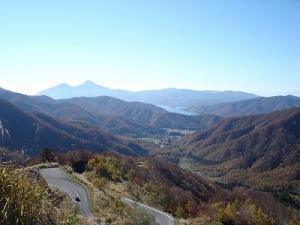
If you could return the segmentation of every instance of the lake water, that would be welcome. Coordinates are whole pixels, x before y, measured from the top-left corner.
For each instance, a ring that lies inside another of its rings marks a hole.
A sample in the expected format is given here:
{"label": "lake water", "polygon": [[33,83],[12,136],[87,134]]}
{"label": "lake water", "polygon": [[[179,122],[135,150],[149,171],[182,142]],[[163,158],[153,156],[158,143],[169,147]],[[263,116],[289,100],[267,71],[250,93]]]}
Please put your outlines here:
{"label": "lake water", "polygon": [[197,115],[197,114],[192,112],[186,111],[184,110],[187,108],[183,107],[172,107],[168,106],[158,105],[158,107],[160,107],[168,111],[169,112],[177,113],[187,115]]}

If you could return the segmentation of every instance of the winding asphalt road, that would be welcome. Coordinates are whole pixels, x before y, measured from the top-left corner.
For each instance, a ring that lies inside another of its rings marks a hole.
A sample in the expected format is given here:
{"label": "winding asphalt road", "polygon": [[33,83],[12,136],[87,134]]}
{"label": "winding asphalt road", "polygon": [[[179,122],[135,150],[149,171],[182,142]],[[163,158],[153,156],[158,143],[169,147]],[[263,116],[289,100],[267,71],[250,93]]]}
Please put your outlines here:
{"label": "winding asphalt road", "polygon": [[[62,170],[58,168],[49,168],[45,169],[41,169],[40,172],[42,176],[46,181],[50,187],[56,188],[67,194],[72,200],[72,201],[76,202],[76,198],[80,198],[80,202],[75,204],[78,204],[79,214],[87,218],[92,217],[92,215],[89,208],[87,194],[86,190],[79,184],[71,180],[69,176]],[[173,217],[161,211],[156,209],[134,201],[130,199],[126,198],[122,198],[122,202],[132,207],[143,209],[148,215],[153,216],[155,220],[158,225],[175,225],[175,221]]]}
{"label": "winding asphalt road", "polygon": [[[89,208],[88,204],[87,193],[85,189],[79,184],[71,180],[67,174],[62,170],[58,168],[48,168],[46,169],[41,169],[40,172],[42,176],[46,181],[50,187],[54,187],[67,194],[78,207],[79,213],[81,215],[84,217],[91,217],[92,215]],[[76,198],[80,198],[80,202],[76,202]]]}
{"label": "winding asphalt road", "polygon": [[148,215],[153,216],[157,224],[162,225],[175,225],[175,221],[173,217],[159,210],[145,205],[134,201],[130,199],[126,198],[122,198],[122,202],[132,207],[139,208],[143,209]]}

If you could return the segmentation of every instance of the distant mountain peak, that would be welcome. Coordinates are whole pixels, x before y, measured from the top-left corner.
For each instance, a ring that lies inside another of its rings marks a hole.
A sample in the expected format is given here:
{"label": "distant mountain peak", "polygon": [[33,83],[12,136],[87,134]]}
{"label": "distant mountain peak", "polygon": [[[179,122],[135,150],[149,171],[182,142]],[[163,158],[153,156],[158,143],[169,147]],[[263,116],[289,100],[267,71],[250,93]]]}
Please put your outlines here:
{"label": "distant mountain peak", "polygon": [[250,93],[231,91],[232,92],[212,91],[201,91],[185,89],[171,88],[159,90],[133,91],[128,91],[120,89],[111,89],[97,84],[90,80],[88,80],[83,83],[79,85],[70,88],[66,88],[54,87],[46,90],[39,93],[39,95],[46,95],[55,99],[65,99],[75,97],[87,97],[108,96],[118,98],[122,100],[128,101],[132,101],[148,103],[156,105],[172,107],[190,107],[196,105],[208,105],[221,103],[226,102],[231,102],[250,99],[259,97],[258,96]]}
{"label": "distant mountain peak", "polygon": [[91,85],[89,84],[97,85],[97,84],[90,80],[88,80],[84,82],[83,85]]}
{"label": "distant mountain peak", "polygon": [[65,83],[62,83],[56,86],[58,88],[71,88],[71,86]]}
{"label": "distant mountain peak", "polygon": [[94,82],[90,80],[88,80],[84,82],[85,83],[79,84],[79,85],[74,88],[76,88],[80,87],[81,88],[94,88],[109,89],[100,85],[98,84],[97,84]]}
{"label": "distant mountain peak", "polygon": [[90,80],[85,81],[84,83],[77,85],[80,86],[101,86],[99,85],[94,82]]}

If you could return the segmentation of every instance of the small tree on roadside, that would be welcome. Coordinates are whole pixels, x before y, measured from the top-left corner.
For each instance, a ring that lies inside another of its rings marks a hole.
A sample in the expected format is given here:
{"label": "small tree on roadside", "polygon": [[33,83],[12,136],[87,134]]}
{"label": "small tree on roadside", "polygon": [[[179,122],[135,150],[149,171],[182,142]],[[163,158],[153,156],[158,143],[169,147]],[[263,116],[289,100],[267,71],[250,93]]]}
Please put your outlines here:
{"label": "small tree on roadside", "polygon": [[43,162],[51,162],[55,160],[55,156],[53,150],[49,149],[51,148],[45,147],[41,150],[41,153],[40,154]]}

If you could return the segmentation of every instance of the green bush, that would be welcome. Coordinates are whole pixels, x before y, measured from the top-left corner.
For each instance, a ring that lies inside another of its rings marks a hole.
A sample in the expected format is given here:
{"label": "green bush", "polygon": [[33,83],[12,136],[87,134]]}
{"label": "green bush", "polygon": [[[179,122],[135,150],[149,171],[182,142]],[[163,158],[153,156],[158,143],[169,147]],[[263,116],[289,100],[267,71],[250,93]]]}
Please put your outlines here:
{"label": "green bush", "polygon": [[120,181],[125,178],[125,172],[120,161],[115,157],[99,155],[89,160],[88,165],[88,170],[93,171],[95,171],[97,175],[101,176],[113,181]]}

